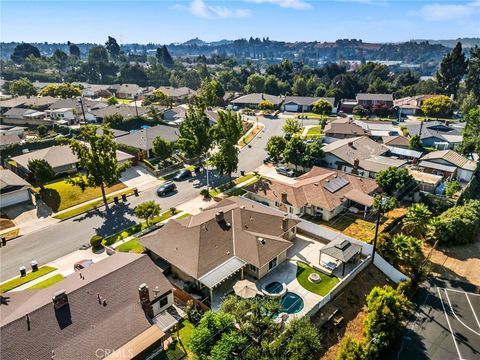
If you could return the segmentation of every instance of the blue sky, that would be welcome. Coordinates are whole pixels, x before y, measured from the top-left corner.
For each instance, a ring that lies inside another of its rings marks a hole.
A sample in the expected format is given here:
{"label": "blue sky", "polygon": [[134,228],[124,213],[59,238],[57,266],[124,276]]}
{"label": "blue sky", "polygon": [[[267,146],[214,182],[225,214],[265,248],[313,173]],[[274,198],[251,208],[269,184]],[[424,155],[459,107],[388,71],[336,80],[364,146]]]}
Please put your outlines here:
{"label": "blue sky", "polygon": [[393,42],[424,38],[435,39],[451,39],[459,37],[480,37],[480,0],[420,0],[414,1],[394,0],[264,0],[213,1],[205,0],[160,0],[140,1],[88,0],[72,1],[66,0],[46,1],[0,0],[1,41],[96,42],[105,42],[107,35],[113,36],[121,43],[135,42],[142,43],[152,42],[161,43],[182,42],[195,37],[208,41],[246,37],[269,37],[274,40],[297,41],[331,41],[340,38],[360,38],[365,41],[380,42]]}

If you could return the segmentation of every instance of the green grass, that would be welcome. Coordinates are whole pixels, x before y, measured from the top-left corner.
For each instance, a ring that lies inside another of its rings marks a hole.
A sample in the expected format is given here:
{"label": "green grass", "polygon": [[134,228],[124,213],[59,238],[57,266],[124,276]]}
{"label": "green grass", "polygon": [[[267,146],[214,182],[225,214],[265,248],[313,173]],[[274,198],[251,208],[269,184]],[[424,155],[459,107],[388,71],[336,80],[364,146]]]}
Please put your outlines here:
{"label": "green grass", "polygon": [[[73,206],[81,204],[87,201],[101,197],[101,188],[86,188],[84,192],[78,187],[67,183],[66,180],[60,180],[46,185],[44,190],[41,194],[42,199],[55,213]],[[106,188],[106,193],[108,194],[125,188],[126,186],[122,183],[118,183],[110,187]],[[41,189],[37,188],[34,190],[38,191]]]}
{"label": "green grass", "polygon": [[[305,263],[298,261],[297,264],[297,279],[301,286],[309,291],[317,294],[322,296],[326,296],[336,284],[340,281],[338,278],[326,275],[321,272],[316,270],[310,266]],[[322,281],[318,283],[311,282],[308,278],[311,273],[316,273],[321,277]]]}
{"label": "green grass", "polygon": [[255,177],[255,173],[250,173],[236,179],[233,181],[225,184],[219,187],[210,190],[210,196],[212,197],[216,196],[221,193],[226,191],[234,186],[247,181]]}
{"label": "green grass", "polygon": [[32,286],[27,289],[41,289],[46,288],[64,279],[64,276],[60,274],[57,274]]}
{"label": "green grass", "polygon": [[229,196],[241,196],[245,194],[247,192],[242,188],[238,188],[228,193]]}
{"label": "green grass", "polygon": [[137,240],[133,239],[129,241],[122,244],[116,248],[118,251],[123,252],[127,252],[142,253],[144,250],[144,248]]}
{"label": "green grass", "polygon": [[[54,216],[52,216],[56,219],[63,220],[83,213],[103,205],[103,200],[98,200],[93,202],[80,206],[70,210],[68,210]],[[133,189],[128,189],[121,192],[116,195],[120,198],[122,194],[126,194],[128,196],[134,193]],[[107,201],[110,205],[114,200],[114,196],[107,196]]]}
{"label": "green grass", "polygon": [[180,216],[176,218],[178,219],[182,219],[192,216],[192,215],[188,213],[185,213]]}
{"label": "green grass", "polygon": [[[188,348],[188,346],[190,339],[191,333],[194,327],[187,319],[183,319],[179,324],[180,329],[179,332],[179,341],[174,349],[167,349],[158,354],[153,360],[176,360],[184,358],[187,359],[192,359],[193,355]],[[177,338],[177,334],[176,332],[173,334],[174,338]]]}
{"label": "green grass", "polygon": [[309,112],[311,113],[300,113],[296,115],[297,118],[304,117],[308,117],[308,119],[322,119],[323,117],[322,115],[313,113]]}
{"label": "green grass", "polygon": [[[103,240],[103,245],[110,245],[114,243],[124,239],[130,236],[147,228],[146,220],[142,222],[137,224],[118,233],[111,235]],[[173,215],[170,210],[168,210],[156,217],[149,221],[149,226],[156,224],[169,218]],[[178,209],[176,213],[180,212]]]}
{"label": "green grass", "polygon": [[317,126],[310,127],[307,132],[307,135],[320,136],[322,134],[322,130],[321,126],[317,125]]}
{"label": "green grass", "polygon": [[23,277],[19,277],[8,281],[0,285],[0,293],[3,293],[25,284],[31,281],[47,274],[58,269],[48,266],[42,266],[35,272],[31,272],[27,274],[27,275]]}

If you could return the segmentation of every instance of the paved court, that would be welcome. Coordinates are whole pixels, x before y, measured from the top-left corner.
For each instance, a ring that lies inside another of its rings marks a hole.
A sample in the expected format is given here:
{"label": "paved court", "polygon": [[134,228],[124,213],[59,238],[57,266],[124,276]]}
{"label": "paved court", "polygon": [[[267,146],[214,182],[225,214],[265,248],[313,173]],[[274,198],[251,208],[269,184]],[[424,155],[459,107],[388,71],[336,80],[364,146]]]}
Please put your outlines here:
{"label": "paved court", "polygon": [[426,284],[420,290],[416,300],[417,307],[414,320],[410,322],[402,337],[387,358],[392,359],[402,359],[417,360],[421,359],[444,360],[473,360],[480,359],[480,292],[474,285],[453,281],[448,281],[440,279],[435,279]]}

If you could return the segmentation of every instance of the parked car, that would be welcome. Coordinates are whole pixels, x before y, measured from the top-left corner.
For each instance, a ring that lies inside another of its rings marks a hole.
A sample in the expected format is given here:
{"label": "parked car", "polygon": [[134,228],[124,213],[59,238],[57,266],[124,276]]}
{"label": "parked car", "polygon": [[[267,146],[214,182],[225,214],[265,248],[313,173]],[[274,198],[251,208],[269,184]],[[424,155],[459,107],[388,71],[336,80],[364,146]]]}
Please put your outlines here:
{"label": "parked car", "polygon": [[175,181],[181,181],[191,177],[192,175],[191,171],[186,169],[182,170],[180,170],[174,178]]}
{"label": "parked car", "polygon": [[176,189],[176,185],[172,182],[167,182],[163,184],[157,189],[157,195],[159,196],[163,196],[167,195],[167,194],[175,191]]}
{"label": "parked car", "polygon": [[294,176],[294,171],[285,166],[280,166],[275,168],[277,173],[285,176],[292,177]]}

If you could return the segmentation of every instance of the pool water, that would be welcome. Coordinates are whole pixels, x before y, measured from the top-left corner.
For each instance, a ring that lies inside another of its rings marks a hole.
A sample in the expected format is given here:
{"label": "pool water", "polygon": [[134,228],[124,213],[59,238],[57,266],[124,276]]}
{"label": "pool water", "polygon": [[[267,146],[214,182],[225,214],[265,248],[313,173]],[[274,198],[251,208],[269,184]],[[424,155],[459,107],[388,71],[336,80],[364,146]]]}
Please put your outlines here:
{"label": "pool water", "polygon": [[273,294],[279,294],[283,289],[283,285],[279,282],[273,282],[265,286],[265,289],[268,293]]}
{"label": "pool water", "polygon": [[282,308],[282,312],[285,312],[289,314],[295,314],[299,312],[303,309],[304,305],[304,301],[303,300],[300,296],[296,294],[291,292],[287,292],[283,298],[281,304]]}

